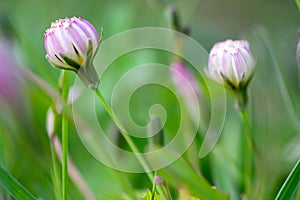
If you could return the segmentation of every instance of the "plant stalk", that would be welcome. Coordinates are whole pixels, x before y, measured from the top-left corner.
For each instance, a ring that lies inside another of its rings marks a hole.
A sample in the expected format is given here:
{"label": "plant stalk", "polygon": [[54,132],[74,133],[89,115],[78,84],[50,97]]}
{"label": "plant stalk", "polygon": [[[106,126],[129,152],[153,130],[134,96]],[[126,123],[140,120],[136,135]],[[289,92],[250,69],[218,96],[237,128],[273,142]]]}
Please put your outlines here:
{"label": "plant stalk", "polygon": [[252,134],[248,117],[246,110],[247,109],[241,109],[240,112],[241,117],[245,131],[246,137],[248,142],[251,149],[247,149],[247,154],[245,157],[245,183],[244,181],[247,196],[251,199],[250,194],[251,194],[252,198],[254,193],[252,186],[252,181],[254,170],[256,170],[255,173],[257,175],[261,169],[260,170],[259,163],[260,157],[259,152]]}
{"label": "plant stalk", "polygon": [[[66,107],[65,107],[62,114],[62,198],[63,200],[67,200],[68,186],[68,119]],[[69,72],[65,71],[64,70],[63,79],[63,86],[62,95],[64,102],[67,102],[68,96],[69,86],[70,76]]]}
{"label": "plant stalk", "polygon": [[[119,129],[122,135],[128,144],[129,146],[135,154],[139,162],[145,171],[152,184],[154,184],[154,176],[151,171],[151,169],[146,161],[131,138],[126,130],[118,119],[114,114],[113,111],[110,106],[107,102],[98,88],[94,90],[101,101],[109,115]],[[163,191],[160,187],[156,188],[158,189],[161,195],[165,196],[164,192]]]}

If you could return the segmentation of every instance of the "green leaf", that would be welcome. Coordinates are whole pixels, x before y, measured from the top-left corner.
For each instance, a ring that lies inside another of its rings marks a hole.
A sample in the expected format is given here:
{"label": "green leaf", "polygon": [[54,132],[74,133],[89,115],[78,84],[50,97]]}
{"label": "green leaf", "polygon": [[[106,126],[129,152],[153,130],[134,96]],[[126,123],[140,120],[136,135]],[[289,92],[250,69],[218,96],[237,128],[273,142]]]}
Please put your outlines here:
{"label": "green leaf", "polygon": [[0,185],[2,185],[15,199],[22,200],[32,200],[37,199],[23,186],[10,174],[4,169],[0,166]]}
{"label": "green leaf", "polygon": [[297,5],[299,10],[300,10],[300,0],[295,0],[295,1]]}
{"label": "green leaf", "polygon": [[194,197],[187,192],[189,191],[186,191],[186,190],[182,188],[182,189],[179,190],[179,192],[178,199],[176,200],[201,200],[198,198]]}
{"label": "green leaf", "polygon": [[292,196],[296,189],[299,184],[300,180],[300,158],[292,170],[282,186],[279,191],[275,199],[276,200],[280,200],[291,199]]}

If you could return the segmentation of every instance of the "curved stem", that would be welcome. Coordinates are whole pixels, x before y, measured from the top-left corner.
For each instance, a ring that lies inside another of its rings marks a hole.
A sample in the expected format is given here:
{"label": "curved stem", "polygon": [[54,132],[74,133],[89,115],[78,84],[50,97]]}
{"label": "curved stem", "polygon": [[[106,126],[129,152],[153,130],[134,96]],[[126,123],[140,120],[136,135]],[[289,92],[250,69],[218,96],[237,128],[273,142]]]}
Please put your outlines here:
{"label": "curved stem", "polygon": [[[135,154],[136,157],[141,165],[145,171],[152,184],[154,184],[154,176],[151,172],[151,169],[146,161],[131,138],[126,130],[118,119],[114,114],[113,111],[110,106],[107,102],[98,88],[94,90],[103,104],[106,110],[111,118],[119,129],[122,135],[128,144],[129,146]],[[160,194],[164,196],[164,194],[160,187],[158,187]]]}
{"label": "curved stem", "polygon": [[143,157],[139,151],[137,147],[125,129],[117,118],[114,114],[111,108],[99,90],[100,89],[97,89],[95,90],[98,97],[99,97],[103,104],[106,110],[110,116],[111,118],[119,129],[122,135],[132,150],[136,155],[137,158],[144,169],[146,171],[148,176],[151,180],[152,182],[154,177],[152,174],[147,172],[151,172],[151,170],[150,168]]}

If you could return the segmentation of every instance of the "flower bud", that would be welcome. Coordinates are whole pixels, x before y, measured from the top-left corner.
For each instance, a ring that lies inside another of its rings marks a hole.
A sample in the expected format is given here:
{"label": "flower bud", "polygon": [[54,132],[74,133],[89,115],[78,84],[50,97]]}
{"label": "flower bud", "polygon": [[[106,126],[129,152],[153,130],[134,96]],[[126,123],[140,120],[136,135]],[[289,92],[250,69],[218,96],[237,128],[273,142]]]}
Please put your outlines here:
{"label": "flower bud", "polygon": [[96,30],[91,23],[86,20],[82,18],[73,17],[71,18],[60,19],[52,23],[50,28],[46,30],[44,37],[45,47],[47,53],[46,57],[51,64],[55,67],[74,71],[78,74],[81,79],[88,87],[93,89],[97,88],[98,84],[98,76],[95,70],[92,62],[95,55],[99,46],[99,38],[98,34]]}
{"label": "flower bud", "polygon": [[155,176],[154,178],[154,182],[159,185],[163,184],[163,181],[161,177],[159,176]]}
{"label": "flower bud", "polygon": [[244,40],[238,40],[234,41],[230,40],[225,40],[227,41],[217,43],[214,45],[209,55],[208,67],[206,70],[207,75],[212,79],[228,88],[233,92],[236,102],[236,107],[240,110],[245,109],[248,101],[247,92],[247,87],[251,79],[254,72],[255,60],[253,56],[249,47],[249,43]]}
{"label": "flower bud", "polygon": [[206,71],[207,75],[212,79],[221,84],[231,89],[236,90],[243,88],[246,88],[253,74],[255,65],[255,60],[253,56],[249,47],[249,43],[244,40],[238,40],[234,41],[230,40],[225,40],[227,41],[217,43],[214,45],[209,55],[208,67]]}

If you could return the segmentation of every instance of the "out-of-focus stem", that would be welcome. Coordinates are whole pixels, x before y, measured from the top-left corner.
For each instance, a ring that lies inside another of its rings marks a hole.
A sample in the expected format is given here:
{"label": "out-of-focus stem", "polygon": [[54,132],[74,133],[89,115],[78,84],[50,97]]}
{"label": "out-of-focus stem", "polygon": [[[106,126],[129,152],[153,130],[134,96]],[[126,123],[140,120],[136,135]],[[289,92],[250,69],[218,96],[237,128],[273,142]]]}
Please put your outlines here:
{"label": "out-of-focus stem", "polygon": [[[61,163],[62,161],[62,155],[63,157],[62,150],[62,146],[57,136],[54,131],[55,127],[55,120],[56,116],[52,109],[50,108],[51,110],[48,111],[47,122],[47,130],[49,138],[51,143],[51,147],[52,159],[53,165],[56,165],[56,159],[55,154],[57,155]],[[70,176],[70,177],[74,183],[83,195],[87,200],[95,200],[96,198],[93,193],[89,188],[85,181],[82,177],[79,171],[73,163],[69,155],[68,158],[68,172]],[[56,169],[55,171],[55,166],[53,166],[54,178],[58,180],[54,180],[55,183],[59,183],[58,178],[58,173]],[[55,195],[60,195],[60,191],[58,193]],[[61,184],[59,184],[55,186],[59,186]],[[60,196],[59,200],[62,197]]]}
{"label": "out-of-focus stem", "polygon": [[[84,180],[76,167],[73,163],[70,157],[68,157],[68,170],[70,177],[77,187],[81,192],[84,195],[85,199],[91,200],[95,200],[96,198],[89,188]],[[62,160],[62,148],[60,142],[56,136],[55,134],[53,138],[52,137],[52,142],[54,146],[56,152],[61,162]]]}
{"label": "out-of-focus stem", "polygon": [[166,183],[163,183],[163,186],[166,192],[167,196],[167,200],[172,200],[172,198],[170,192]]}
{"label": "out-of-focus stem", "polygon": [[56,157],[56,153],[54,147],[54,146],[51,140],[50,135],[49,136],[51,142],[50,145],[52,166],[52,174],[53,182],[54,192],[57,200],[61,199],[62,196],[61,191],[61,183],[59,179],[58,167]]}

